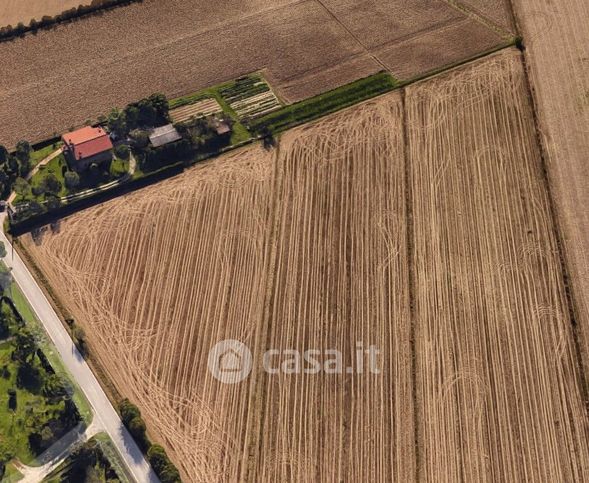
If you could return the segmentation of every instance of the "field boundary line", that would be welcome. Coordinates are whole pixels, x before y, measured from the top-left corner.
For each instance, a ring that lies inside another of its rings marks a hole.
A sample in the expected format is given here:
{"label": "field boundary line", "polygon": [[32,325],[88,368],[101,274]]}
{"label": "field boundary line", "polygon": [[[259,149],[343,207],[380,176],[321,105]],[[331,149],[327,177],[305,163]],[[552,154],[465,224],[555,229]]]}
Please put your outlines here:
{"label": "field boundary line", "polygon": [[506,40],[511,38],[514,36],[512,34],[501,27],[497,24],[481,14],[470,8],[455,0],[442,0],[447,4],[452,7],[461,12],[473,20],[483,25],[496,33]]}
{"label": "field boundary line", "polygon": [[[281,165],[279,161],[280,157],[280,142],[278,142],[274,151],[273,160],[274,167],[273,180],[272,206],[269,215],[271,229],[267,241],[268,258],[266,269],[267,277],[264,296],[264,308],[261,322],[259,326],[259,336],[255,337],[256,343],[254,350],[254,358],[264,352],[270,345],[272,329],[272,321],[276,276],[275,266],[278,255],[277,235],[280,229],[282,209],[283,204],[279,198],[282,187]],[[266,409],[267,405],[265,399],[268,375],[260,369],[252,373],[250,397],[253,401],[254,410],[250,412],[246,428],[254,426],[253,430],[247,432],[244,448],[247,458],[242,468],[242,474],[241,481],[254,483],[258,482],[256,478],[263,434]]]}
{"label": "field boundary line", "polygon": [[[568,260],[564,238],[564,233],[559,219],[547,162],[548,155],[541,129],[538,113],[536,92],[530,78],[530,73],[525,50],[520,50],[520,57],[524,72],[525,86],[532,114],[536,139],[538,146],[540,158],[539,167],[543,184],[545,188],[548,200],[550,218],[553,224],[553,231],[558,252],[565,293],[565,297],[569,314],[574,349],[578,372],[577,377],[579,381],[581,394],[585,407],[585,412],[589,417],[589,380],[587,374],[589,374],[589,354],[583,354],[582,344],[578,341],[584,336],[577,321],[579,312],[576,301],[575,292],[570,274],[570,264]],[[516,34],[520,35],[520,23],[513,0],[509,0],[515,27]]]}
{"label": "field boundary line", "polygon": [[403,123],[404,167],[405,189],[405,219],[407,224],[406,231],[406,242],[408,277],[409,317],[410,326],[409,337],[411,356],[411,378],[413,406],[413,422],[415,457],[415,481],[420,481],[421,460],[417,397],[417,383],[416,379],[417,373],[416,341],[415,296],[414,247],[413,198],[413,191],[411,182],[410,147],[408,124],[408,116],[406,100],[406,88],[401,88],[401,101],[403,112]]}
{"label": "field boundary line", "polygon": [[315,0],[336,22],[339,25],[356,41],[365,52],[367,54],[385,70],[389,70],[386,65],[384,65],[382,61],[365,46],[355,34],[351,32],[347,26],[343,24],[343,22],[324,4],[323,0]]}

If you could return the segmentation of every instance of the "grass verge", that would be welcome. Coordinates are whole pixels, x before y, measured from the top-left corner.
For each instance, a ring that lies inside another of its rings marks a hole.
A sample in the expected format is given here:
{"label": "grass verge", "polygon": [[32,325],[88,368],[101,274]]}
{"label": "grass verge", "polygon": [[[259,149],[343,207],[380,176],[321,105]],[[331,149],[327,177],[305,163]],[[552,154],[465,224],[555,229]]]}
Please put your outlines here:
{"label": "grass verge", "polygon": [[335,112],[368,99],[393,90],[401,85],[389,72],[380,72],[319,95],[285,107],[253,121],[250,128],[254,131],[260,133],[267,129],[273,133],[278,133]]}

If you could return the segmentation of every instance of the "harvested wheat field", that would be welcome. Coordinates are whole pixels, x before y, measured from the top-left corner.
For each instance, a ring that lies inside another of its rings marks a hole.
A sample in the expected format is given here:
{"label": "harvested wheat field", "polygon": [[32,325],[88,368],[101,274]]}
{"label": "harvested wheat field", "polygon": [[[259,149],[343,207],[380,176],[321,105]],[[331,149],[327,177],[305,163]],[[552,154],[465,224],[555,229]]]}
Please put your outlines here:
{"label": "harvested wheat field", "polygon": [[[400,77],[417,75],[405,67],[413,44],[423,49],[419,74],[468,58],[504,43],[505,39],[475,19],[440,0],[399,0],[351,2],[347,0],[281,0],[270,2],[263,0],[204,2],[200,0],[146,0],[32,35],[0,44],[0,58],[7,67],[0,77],[0,144],[12,146],[21,138],[38,141],[105,114],[114,106],[121,106],[156,92],[176,97],[263,69],[281,98],[289,102],[302,99],[383,70],[388,70]],[[400,50],[392,47],[404,43]],[[110,37],[117,41],[104,43]]]}
{"label": "harvested wheat field", "polygon": [[[23,238],[24,245],[72,316],[87,329],[91,350],[121,393],[138,403],[156,440],[165,445],[187,481],[450,481],[579,482],[589,478],[588,426],[562,273],[519,52],[512,49],[441,76],[355,107],[284,135],[277,149],[267,152],[256,146],[201,165],[176,178],[68,217],[57,232]],[[226,337],[242,340],[252,349],[257,362],[266,349],[338,349],[349,368],[358,341],[381,349],[380,374],[267,374],[257,365],[248,379],[236,385],[222,385],[206,370],[208,350]]]}
{"label": "harvested wheat field", "polygon": [[414,309],[418,438],[420,449],[420,481],[510,481],[559,482],[586,481],[589,477],[589,435],[577,357],[554,231],[522,66],[517,51],[509,51],[481,64],[408,88],[406,96],[413,231],[412,271],[415,275]]}
{"label": "harvested wheat field", "polygon": [[530,79],[534,92],[547,169],[561,232],[565,258],[568,266],[580,343],[583,354],[586,374],[589,369],[589,212],[589,164],[586,157],[589,152],[589,31],[587,24],[589,17],[589,3],[584,0],[574,0],[563,2],[516,0],[514,6],[526,47],[526,55]]}
{"label": "harvested wheat field", "polygon": [[[50,280],[69,280],[55,288],[65,300],[72,300],[71,313],[91,331],[93,352],[119,390],[137,402],[154,434],[167,445],[188,481],[239,480],[247,418],[250,411],[248,384],[226,385],[217,382],[206,369],[209,349],[220,340],[231,338],[253,345],[262,320],[267,277],[269,233],[268,220],[271,214],[274,165],[270,155],[258,147],[201,167],[155,187],[95,208],[65,221],[60,234],[46,237],[33,253]],[[95,226],[92,239],[87,239],[89,224]]]}
{"label": "harvested wheat field", "polygon": [[282,139],[278,161],[281,184],[277,192],[280,207],[277,224],[273,290],[269,298],[268,348],[304,350],[311,348],[323,351],[333,348],[341,350],[345,367],[354,366],[357,342],[378,347],[384,356],[381,373],[348,375],[287,374],[267,375],[260,390],[264,404],[261,442],[252,481],[380,481],[409,481],[414,475],[415,469],[407,250],[403,132],[403,110],[400,94],[396,93],[300,130],[289,133]]}
{"label": "harvested wheat field", "polygon": [[44,16],[53,16],[58,14],[73,7],[77,7],[80,5],[90,4],[91,0],[84,1],[82,0],[3,0],[0,3],[0,27],[10,25],[15,26],[20,22],[28,25],[32,19],[39,20]]}

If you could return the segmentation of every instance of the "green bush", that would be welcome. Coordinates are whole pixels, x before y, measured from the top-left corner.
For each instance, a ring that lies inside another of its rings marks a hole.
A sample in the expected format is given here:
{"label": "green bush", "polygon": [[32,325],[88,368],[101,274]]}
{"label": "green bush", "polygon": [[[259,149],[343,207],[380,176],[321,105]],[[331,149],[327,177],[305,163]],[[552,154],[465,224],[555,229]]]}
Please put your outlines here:
{"label": "green bush", "polygon": [[140,409],[132,403],[126,398],[119,403],[119,411],[121,415],[121,418],[124,424],[127,425],[134,419],[141,416]]}
{"label": "green bush", "polygon": [[119,411],[123,422],[140,447],[146,454],[149,462],[162,483],[180,483],[181,481],[179,473],[177,469],[168,457],[163,447],[156,444],[151,444],[146,434],[146,427],[138,407],[125,398],[119,404]]}
{"label": "green bush", "polygon": [[73,190],[79,186],[80,182],[80,178],[79,174],[73,171],[66,171],[64,175],[64,181],[65,185],[68,190]]}
{"label": "green bush", "polygon": [[159,445],[155,444],[150,447],[147,453],[147,457],[149,462],[162,483],[176,483],[181,482],[179,471],[177,469],[169,459],[164,449]]}
{"label": "green bush", "polygon": [[115,153],[118,158],[126,160],[129,159],[130,151],[128,146],[124,144],[121,144],[115,147]]}

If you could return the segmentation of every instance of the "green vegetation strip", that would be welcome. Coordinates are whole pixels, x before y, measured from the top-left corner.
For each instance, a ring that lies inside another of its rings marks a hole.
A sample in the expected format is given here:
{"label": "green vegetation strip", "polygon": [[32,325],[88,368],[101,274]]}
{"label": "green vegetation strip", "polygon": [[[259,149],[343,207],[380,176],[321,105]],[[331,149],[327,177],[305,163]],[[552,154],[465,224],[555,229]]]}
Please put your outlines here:
{"label": "green vegetation strip", "polygon": [[346,85],[300,102],[287,106],[279,110],[275,111],[252,122],[251,128],[259,133],[264,133],[267,129],[272,133],[277,133],[319,118],[373,97],[392,91],[401,84],[388,72],[380,72],[369,77],[361,79]]}
{"label": "green vegetation strip", "polygon": [[[68,380],[74,391],[72,398],[79,411],[81,418],[88,427],[92,421],[93,413],[89,404],[78,385],[74,381],[65,367],[59,354],[45,332],[42,324],[36,316],[18,285],[13,280],[6,294],[13,300],[14,304],[28,326],[32,328],[35,333],[41,335],[38,339],[39,346],[45,355],[57,375],[59,375]],[[0,262],[0,270],[3,271],[7,270],[5,265]]]}
{"label": "green vegetation strip", "polygon": [[244,126],[241,122],[237,114],[229,105],[221,94],[222,90],[229,88],[236,83],[232,81],[201,90],[195,93],[169,100],[169,110],[192,104],[201,100],[212,98],[218,102],[224,113],[231,117],[234,122],[233,131],[231,138],[231,144],[239,144],[251,138],[249,131]]}

